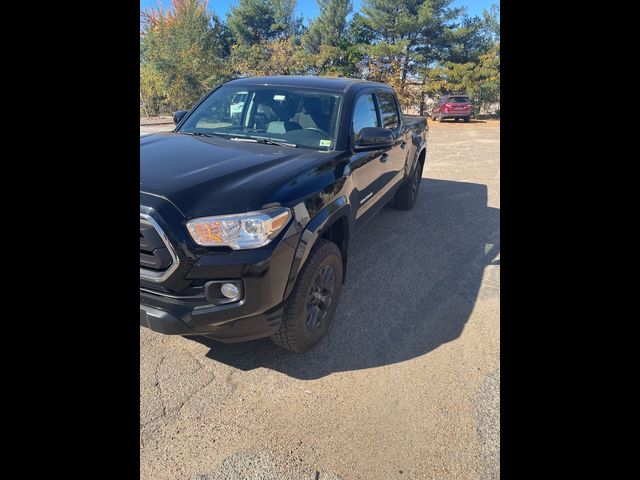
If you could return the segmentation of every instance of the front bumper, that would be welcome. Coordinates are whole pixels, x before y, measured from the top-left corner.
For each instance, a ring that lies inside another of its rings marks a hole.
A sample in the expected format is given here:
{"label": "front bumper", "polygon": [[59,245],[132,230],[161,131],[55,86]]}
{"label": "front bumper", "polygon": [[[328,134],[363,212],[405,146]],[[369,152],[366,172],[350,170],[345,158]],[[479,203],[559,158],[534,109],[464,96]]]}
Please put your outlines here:
{"label": "front bumper", "polygon": [[[197,246],[187,235],[184,220],[176,209],[165,202],[145,197],[145,203],[157,202],[151,207],[141,207],[141,212],[153,217],[163,229],[179,260],[179,266],[167,278],[156,283],[140,276],[140,325],[164,334],[175,335],[204,335],[223,341],[241,341],[270,336],[278,330],[292,265],[301,233],[294,221],[280,236],[264,247],[248,250],[228,251]],[[220,295],[215,295],[211,285],[230,281],[234,282],[241,286],[242,298],[232,303],[220,301]]]}
{"label": "front bumper", "polygon": [[[240,341],[270,336],[279,328],[287,283],[295,251],[287,238],[275,244],[260,249],[222,253],[211,252],[201,257],[191,265],[183,280],[191,285],[180,292],[171,293],[140,283],[140,324],[160,333],[172,335],[204,335],[224,341]],[[214,285],[226,281],[233,281],[242,285],[242,299],[232,303],[222,303],[212,294]]]}
{"label": "front bumper", "polygon": [[140,303],[140,325],[160,333],[171,335],[204,335],[225,342],[236,342],[252,340],[273,335],[279,328],[282,316],[282,307],[278,306],[262,314],[228,321],[221,320],[214,308],[195,310],[191,310],[187,308],[172,308],[164,310]]}

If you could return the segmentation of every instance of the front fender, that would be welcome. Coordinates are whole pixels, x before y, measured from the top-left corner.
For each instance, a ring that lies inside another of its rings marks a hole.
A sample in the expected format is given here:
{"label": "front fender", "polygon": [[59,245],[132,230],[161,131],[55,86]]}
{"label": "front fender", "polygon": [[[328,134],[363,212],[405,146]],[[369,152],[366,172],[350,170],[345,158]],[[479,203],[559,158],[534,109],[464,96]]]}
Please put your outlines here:
{"label": "front fender", "polygon": [[[351,212],[351,208],[345,196],[341,196],[320,210],[305,226],[295,251],[294,258],[287,283],[284,296],[285,299],[289,296],[300,272],[314,246],[325,230],[337,220],[342,217],[346,217],[351,232],[351,225],[349,221],[352,217]],[[293,208],[297,217],[304,218],[304,213],[297,212],[296,209],[302,210],[306,213],[306,208],[302,202]],[[343,252],[343,266],[346,272],[346,252]]]}

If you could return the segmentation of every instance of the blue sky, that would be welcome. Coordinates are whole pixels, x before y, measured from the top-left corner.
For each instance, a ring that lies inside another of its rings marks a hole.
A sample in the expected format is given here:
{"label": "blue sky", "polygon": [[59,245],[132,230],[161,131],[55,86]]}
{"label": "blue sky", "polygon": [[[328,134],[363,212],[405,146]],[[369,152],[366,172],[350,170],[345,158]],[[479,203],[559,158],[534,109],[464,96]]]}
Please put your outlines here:
{"label": "blue sky", "polygon": [[[489,8],[492,3],[499,4],[499,0],[454,0],[451,6],[462,7],[466,7],[469,14],[473,16],[477,15],[481,16],[483,10]],[[315,17],[319,14],[316,0],[298,0],[297,5],[298,14],[302,14],[306,24],[308,20]],[[237,0],[208,0],[209,9],[216,11],[223,20],[226,16],[226,13],[231,6],[237,5]],[[171,4],[170,0],[140,0],[141,9],[148,7],[156,7],[159,1],[165,7]],[[352,0],[354,11],[358,10],[362,1],[360,0]]]}

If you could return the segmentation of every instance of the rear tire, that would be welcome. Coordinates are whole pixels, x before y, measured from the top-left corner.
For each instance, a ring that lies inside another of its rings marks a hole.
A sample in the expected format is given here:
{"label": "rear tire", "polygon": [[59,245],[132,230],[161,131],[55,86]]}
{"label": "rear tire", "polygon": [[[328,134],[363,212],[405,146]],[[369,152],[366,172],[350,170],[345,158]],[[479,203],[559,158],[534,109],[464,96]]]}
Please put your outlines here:
{"label": "rear tire", "polygon": [[418,163],[410,179],[401,187],[400,187],[395,196],[395,204],[396,208],[404,210],[411,210],[415,205],[421,181],[423,168],[423,163]]}
{"label": "rear tire", "polygon": [[458,123],[459,122],[459,118],[457,117],[454,119],[455,123]]}
{"label": "rear tire", "polygon": [[441,115],[443,114],[439,114],[438,118],[438,122],[442,123],[444,120],[443,116]]}
{"label": "rear tire", "polygon": [[328,329],[335,313],[343,276],[341,252],[335,244],[323,238],[319,238],[312,250],[304,266],[299,274],[295,285],[285,305],[282,320],[279,331],[269,338],[278,346],[293,353],[302,353],[308,351],[324,336]]}
{"label": "rear tire", "polygon": [[464,117],[464,123],[469,123],[470,121],[470,117]]}

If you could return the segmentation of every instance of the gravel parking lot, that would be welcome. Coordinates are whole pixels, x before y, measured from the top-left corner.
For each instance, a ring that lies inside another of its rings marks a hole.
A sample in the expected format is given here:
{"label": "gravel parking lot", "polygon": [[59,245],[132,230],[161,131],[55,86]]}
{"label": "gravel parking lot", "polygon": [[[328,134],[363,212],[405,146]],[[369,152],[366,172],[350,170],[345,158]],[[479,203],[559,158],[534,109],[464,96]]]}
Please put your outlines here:
{"label": "gravel parking lot", "polygon": [[301,355],[288,354],[264,340],[238,344],[224,344],[203,338],[168,337],[140,328],[140,447],[141,479],[236,480],[282,480],[499,479],[499,457],[500,218],[499,121],[431,123],[426,167],[417,206],[409,213],[386,206],[352,241],[348,272],[334,323],[328,334],[312,351]]}
{"label": "gravel parking lot", "polygon": [[140,117],[140,135],[141,136],[157,132],[174,130],[173,129],[175,126],[173,122],[172,117],[168,116],[161,116],[157,117],[148,118]]}

